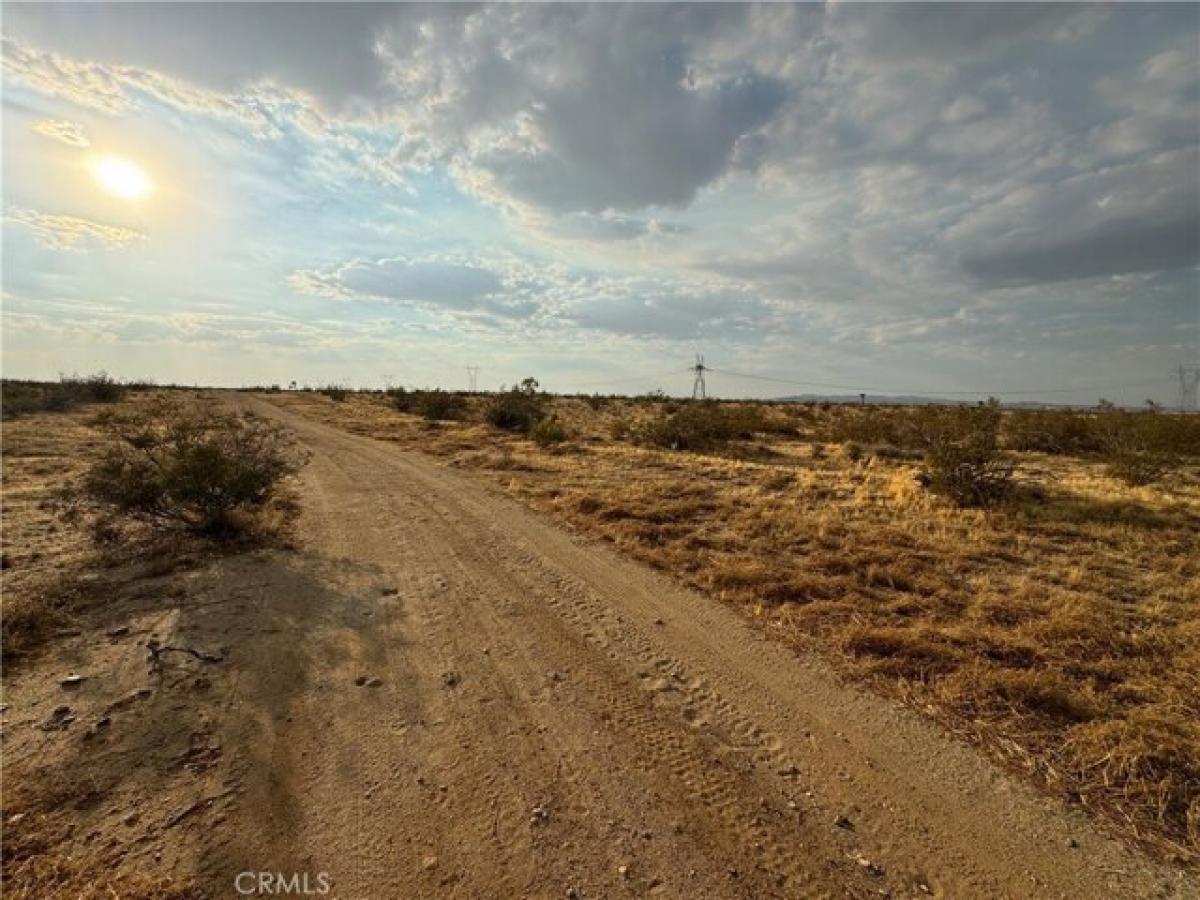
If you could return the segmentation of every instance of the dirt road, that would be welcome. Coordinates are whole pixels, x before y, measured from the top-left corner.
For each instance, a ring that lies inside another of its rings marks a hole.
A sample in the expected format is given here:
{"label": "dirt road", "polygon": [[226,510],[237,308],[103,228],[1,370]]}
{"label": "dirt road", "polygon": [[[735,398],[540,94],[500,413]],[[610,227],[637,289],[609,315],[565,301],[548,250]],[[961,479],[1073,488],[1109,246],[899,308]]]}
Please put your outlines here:
{"label": "dirt road", "polygon": [[[198,880],[214,898],[260,888],[255,872],[293,874],[339,898],[494,897],[819,897],[1200,897],[1194,880],[1135,855],[1095,832],[1082,816],[1041,797],[909,712],[837,681],[826,667],[764,637],[730,610],[600,546],[566,534],[464,475],[384,443],[338,431],[239,394],[231,401],[284,422],[313,453],[303,475],[299,549],[224,558],[195,571],[148,574],[96,608],[107,619],[60,643],[45,665],[86,674],[68,698],[76,726],[45,719],[64,699],[56,671],[32,666],[9,679],[8,765],[41,765],[45,780],[70,779],[79,849],[107,847],[128,872]],[[145,645],[201,649],[202,654],[165,653],[147,673]]]}
{"label": "dirt road", "polygon": [[872,896],[1020,897],[1185,896],[1194,886],[1097,836],[1082,819],[1033,794],[915,717],[836,681],[826,669],[760,637],[732,612],[600,547],[579,542],[469,479],[417,456],[296,417],[256,400],[241,400],[291,427],[313,452],[305,479],[304,554],[321,572],[262,586],[261,605],[278,593],[290,650],[279,658],[270,701],[260,768],[229,822],[242,837],[206,863],[214,879],[246,869],[325,872],[341,897],[663,896],[667,897]]}

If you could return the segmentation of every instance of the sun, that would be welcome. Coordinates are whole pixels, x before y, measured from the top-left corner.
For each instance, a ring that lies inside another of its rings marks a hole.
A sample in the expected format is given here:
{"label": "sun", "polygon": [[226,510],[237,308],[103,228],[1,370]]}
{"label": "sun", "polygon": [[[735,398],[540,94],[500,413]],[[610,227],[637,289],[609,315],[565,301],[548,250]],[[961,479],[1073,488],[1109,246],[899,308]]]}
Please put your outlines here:
{"label": "sun", "polygon": [[135,164],[123,158],[112,156],[106,156],[94,160],[91,165],[92,174],[102,189],[119,198],[129,200],[137,200],[149,193],[152,188],[151,182],[145,172]]}

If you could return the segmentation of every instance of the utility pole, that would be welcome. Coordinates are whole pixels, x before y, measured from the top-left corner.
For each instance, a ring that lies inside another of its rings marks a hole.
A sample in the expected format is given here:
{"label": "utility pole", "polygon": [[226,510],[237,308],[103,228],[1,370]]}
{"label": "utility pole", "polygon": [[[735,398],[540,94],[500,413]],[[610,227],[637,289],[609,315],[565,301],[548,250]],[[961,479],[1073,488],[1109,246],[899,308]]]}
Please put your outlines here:
{"label": "utility pole", "polygon": [[695,374],[693,389],[692,399],[706,399],[706,388],[704,374],[706,368],[702,355],[697,354],[695,365],[692,367]]}
{"label": "utility pole", "polygon": [[468,366],[467,371],[469,379],[469,391],[472,393],[476,393],[478,384],[478,374],[480,370],[480,366]]}
{"label": "utility pole", "polygon": [[1186,366],[1181,364],[1178,368],[1177,375],[1179,382],[1179,410],[1184,411],[1196,411],[1198,407],[1198,394],[1200,394],[1200,366]]}

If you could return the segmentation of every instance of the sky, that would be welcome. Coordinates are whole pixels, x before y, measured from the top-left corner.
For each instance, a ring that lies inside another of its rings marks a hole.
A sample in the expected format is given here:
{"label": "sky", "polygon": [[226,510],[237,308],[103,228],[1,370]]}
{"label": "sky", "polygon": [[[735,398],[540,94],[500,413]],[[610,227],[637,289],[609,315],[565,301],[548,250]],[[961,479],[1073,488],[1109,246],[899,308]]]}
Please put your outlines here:
{"label": "sky", "polygon": [[712,395],[969,392],[1060,402],[1175,402],[1175,367],[1200,362],[1200,6],[1193,4],[727,5],[3,4],[3,375],[17,378],[97,371],[167,383],[466,387],[470,365],[488,390],[534,375],[548,390],[690,393],[695,354],[704,354]]}

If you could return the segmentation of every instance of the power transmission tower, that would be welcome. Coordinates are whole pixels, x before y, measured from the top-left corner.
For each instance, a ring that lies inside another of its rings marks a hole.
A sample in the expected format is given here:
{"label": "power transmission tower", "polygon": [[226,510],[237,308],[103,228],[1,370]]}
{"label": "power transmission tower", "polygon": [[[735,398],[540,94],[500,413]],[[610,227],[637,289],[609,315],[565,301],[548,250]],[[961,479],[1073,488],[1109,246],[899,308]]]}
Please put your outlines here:
{"label": "power transmission tower", "polygon": [[692,399],[706,399],[706,388],[704,374],[706,368],[702,355],[697,354],[696,359],[696,364],[692,367],[695,374]]}
{"label": "power transmission tower", "polygon": [[1179,382],[1179,410],[1184,411],[1196,411],[1198,407],[1198,394],[1200,394],[1200,366],[1185,366],[1181,364],[1178,368],[1177,374]]}
{"label": "power transmission tower", "polygon": [[478,374],[481,368],[477,366],[468,366],[467,371],[469,378],[469,391],[472,393],[476,393],[478,384]]}

